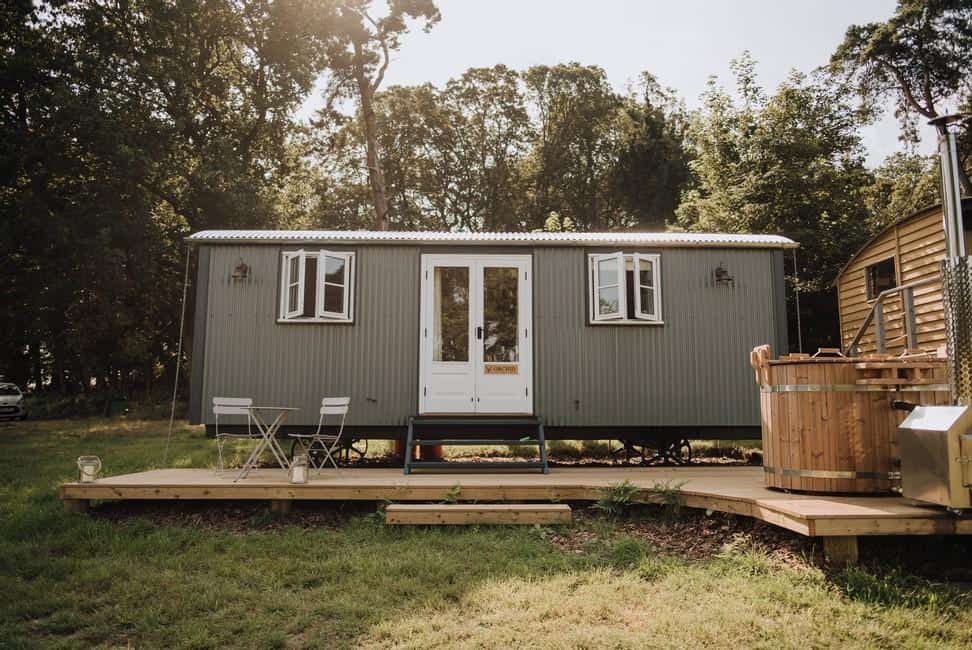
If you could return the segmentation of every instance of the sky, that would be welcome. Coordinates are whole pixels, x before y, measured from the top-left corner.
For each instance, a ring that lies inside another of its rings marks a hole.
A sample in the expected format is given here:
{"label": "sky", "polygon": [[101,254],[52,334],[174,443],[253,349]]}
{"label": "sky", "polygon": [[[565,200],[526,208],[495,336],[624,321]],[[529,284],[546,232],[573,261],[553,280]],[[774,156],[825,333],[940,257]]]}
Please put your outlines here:
{"label": "sky", "polygon": [[[644,69],[654,74],[664,86],[675,88],[690,108],[695,108],[710,76],[716,75],[723,86],[732,89],[729,61],[748,49],[758,62],[759,79],[764,88],[774,89],[793,68],[807,72],[827,63],[849,25],[886,20],[894,13],[895,0],[678,0],[674,1],[636,0],[436,0],[443,18],[428,34],[416,29],[406,35],[388,70],[383,85],[432,83],[439,86],[471,67],[484,67],[502,63],[519,70],[535,65],[574,61],[602,66],[616,89],[622,92]],[[890,112],[878,123],[861,131],[871,167],[878,164],[889,154],[899,149],[897,122]],[[308,116],[322,101],[315,95],[301,111]],[[932,152],[935,139],[929,128],[922,150]]]}

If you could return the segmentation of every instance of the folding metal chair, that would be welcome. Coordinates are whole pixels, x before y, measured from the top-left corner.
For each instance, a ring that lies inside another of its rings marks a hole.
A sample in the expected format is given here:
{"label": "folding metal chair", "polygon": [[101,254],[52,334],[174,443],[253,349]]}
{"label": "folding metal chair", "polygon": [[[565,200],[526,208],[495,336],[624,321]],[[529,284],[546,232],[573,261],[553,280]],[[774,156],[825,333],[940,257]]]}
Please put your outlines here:
{"label": "folding metal chair", "polygon": [[[259,439],[262,435],[253,432],[250,407],[254,404],[252,398],[213,397],[213,412],[215,416],[216,438],[218,453],[218,472],[224,471],[223,456],[223,449],[227,440],[234,439]],[[247,419],[247,433],[219,432],[219,415],[245,415]]]}
{"label": "folding metal chair", "polygon": [[[329,459],[335,469],[341,471],[332,454],[339,444],[343,433],[343,429],[350,402],[350,397],[324,397],[321,403],[319,424],[315,434],[290,434],[299,443],[308,458],[308,462],[320,472]],[[337,434],[322,433],[324,418],[329,415],[341,416]],[[312,451],[316,444],[324,451],[324,458],[320,460],[320,464],[315,466]]]}

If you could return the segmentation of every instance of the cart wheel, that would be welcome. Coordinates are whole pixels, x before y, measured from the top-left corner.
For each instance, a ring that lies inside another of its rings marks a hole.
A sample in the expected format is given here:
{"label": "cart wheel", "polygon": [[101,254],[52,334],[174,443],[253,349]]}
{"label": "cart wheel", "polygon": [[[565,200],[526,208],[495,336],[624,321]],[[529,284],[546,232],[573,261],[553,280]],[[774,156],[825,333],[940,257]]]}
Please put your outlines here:
{"label": "cart wheel", "polygon": [[364,459],[368,450],[368,439],[362,439],[358,440],[352,440],[350,444],[345,448],[346,456],[346,461],[350,463],[350,452],[352,451],[357,454],[359,462]]}
{"label": "cart wheel", "polygon": [[677,464],[687,464],[691,463],[692,457],[692,452],[690,443],[687,439],[683,439],[673,445],[673,458]]}
{"label": "cart wheel", "polygon": [[628,464],[630,458],[629,443],[622,441],[622,447],[613,448],[610,452],[612,464],[617,465]]}

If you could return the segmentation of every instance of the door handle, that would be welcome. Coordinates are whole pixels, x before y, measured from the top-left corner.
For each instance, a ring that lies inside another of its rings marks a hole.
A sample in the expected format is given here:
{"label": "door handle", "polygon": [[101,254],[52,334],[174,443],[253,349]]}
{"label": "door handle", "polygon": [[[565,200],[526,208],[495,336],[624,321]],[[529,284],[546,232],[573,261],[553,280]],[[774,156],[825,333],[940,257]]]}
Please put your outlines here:
{"label": "door handle", "polygon": [[483,327],[479,325],[476,329],[476,338],[480,340],[482,340],[483,336]]}

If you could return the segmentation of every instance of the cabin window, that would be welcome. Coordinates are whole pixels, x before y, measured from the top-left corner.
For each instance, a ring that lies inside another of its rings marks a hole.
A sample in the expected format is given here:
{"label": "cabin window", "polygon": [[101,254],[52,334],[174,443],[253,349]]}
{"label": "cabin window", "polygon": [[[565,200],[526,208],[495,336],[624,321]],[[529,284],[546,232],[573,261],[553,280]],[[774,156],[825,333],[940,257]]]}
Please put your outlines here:
{"label": "cabin window", "polygon": [[353,318],[354,271],[355,254],[350,252],[321,251],[298,251],[283,252],[282,263],[280,321],[309,322],[351,322]]}
{"label": "cabin window", "polygon": [[865,267],[866,283],[866,292],[868,300],[876,299],[880,293],[897,286],[896,271],[894,258],[890,258]]}
{"label": "cabin window", "polygon": [[618,253],[589,255],[590,301],[590,323],[621,323],[640,324],[661,323],[660,262],[660,256],[656,254]]}

